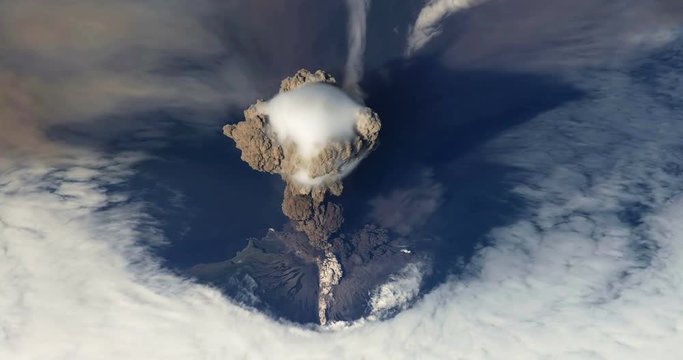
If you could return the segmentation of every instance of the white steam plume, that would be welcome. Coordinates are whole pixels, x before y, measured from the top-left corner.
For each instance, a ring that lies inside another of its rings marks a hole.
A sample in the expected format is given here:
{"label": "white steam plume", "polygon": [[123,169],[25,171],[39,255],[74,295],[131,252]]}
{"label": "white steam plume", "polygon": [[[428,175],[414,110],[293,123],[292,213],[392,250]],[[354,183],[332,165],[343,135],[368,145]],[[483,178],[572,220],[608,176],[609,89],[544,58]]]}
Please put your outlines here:
{"label": "white steam plume", "polygon": [[427,44],[432,38],[440,34],[440,25],[443,20],[450,15],[462,10],[466,9],[479,4],[487,0],[430,0],[420,12],[414,25],[411,27],[405,52],[406,56],[410,56]]}
{"label": "white steam plume", "polygon": [[370,294],[369,306],[371,310],[369,318],[374,319],[382,319],[396,311],[405,310],[416,297],[418,296],[425,272],[425,264],[418,262],[409,264],[397,274],[391,276],[389,281],[375,288]]}
{"label": "white steam plume", "polygon": [[371,0],[346,0],[349,12],[348,33],[348,44],[349,50],[345,70],[344,89],[357,99],[362,99],[363,95],[359,83],[363,78],[364,64],[363,60],[366,42],[367,13],[370,6]]}

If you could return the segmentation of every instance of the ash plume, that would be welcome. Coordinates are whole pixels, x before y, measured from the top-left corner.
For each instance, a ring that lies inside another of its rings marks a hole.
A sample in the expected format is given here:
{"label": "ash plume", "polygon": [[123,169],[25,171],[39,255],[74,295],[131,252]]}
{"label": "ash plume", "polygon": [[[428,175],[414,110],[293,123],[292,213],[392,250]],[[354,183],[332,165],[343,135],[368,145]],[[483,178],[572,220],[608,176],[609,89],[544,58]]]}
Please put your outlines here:
{"label": "ash plume", "polygon": [[327,324],[327,312],[333,300],[333,288],[338,285],[343,275],[342,268],[328,240],[330,236],[339,230],[344,220],[341,206],[325,200],[326,194],[340,195],[343,188],[341,180],[356,167],[361,160],[375,149],[381,124],[377,114],[370,109],[357,103],[335,85],[336,81],[332,76],[320,70],[314,73],[306,70],[301,70],[293,76],[283,80],[278,94],[268,102],[258,101],[244,112],[245,119],[237,124],[224,126],[224,134],[233,139],[242,153],[241,158],[256,170],[280,175],[286,182],[282,207],[283,212],[292,222],[297,230],[305,233],[311,246],[319,251],[316,263],[318,270],[318,316],[320,324]]}
{"label": "ash plume", "polygon": [[234,125],[225,125],[224,134],[234,140],[238,149],[242,151],[241,158],[255,170],[281,175],[287,184],[282,207],[284,214],[295,223],[297,230],[306,233],[312,243],[321,248],[325,248],[325,241],[341,226],[343,219],[340,206],[325,201],[326,194],[340,195],[343,190],[341,179],[353,170],[363,158],[375,149],[381,124],[377,114],[370,109],[355,102],[333,84],[337,83],[332,76],[320,70],[314,73],[302,69],[293,76],[282,81],[279,94],[268,102],[258,101],[244,112],[245,120]]}

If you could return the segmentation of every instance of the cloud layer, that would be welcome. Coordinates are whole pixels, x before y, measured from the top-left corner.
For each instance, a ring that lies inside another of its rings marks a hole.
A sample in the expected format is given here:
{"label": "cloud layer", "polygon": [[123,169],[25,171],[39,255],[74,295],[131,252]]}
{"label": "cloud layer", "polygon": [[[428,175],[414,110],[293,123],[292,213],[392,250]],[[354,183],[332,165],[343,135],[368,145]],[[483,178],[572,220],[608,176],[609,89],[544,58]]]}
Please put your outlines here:
{"label": "cloud layer", "polygon": [[[149,204],[117,188],[134,174],[135,165],[146,157],[137,153],[112,154],[64,149],[50,161],[0,153],[0,359],[273,359],[375,358],[494,359],[677,359],[683,343],[683,152],[679,143],[683,128],[680,54],[683,47],[668,30],[652,40],[647,30],[633,39],[646,39],[647,48],[668,44],[661,54],[637,66],[577,71],[566,77],[587,92],[586,97],[540,115],[500,135],[474,150],[488,161],[511,168],[512,193],[525,211],[507,225],[493,229],[464,274],[454,275],[431,292],[415,299],[415,285],[425,276],[419,266],[409,267],[372,292],[377,310],[413,305],[393,318],[382,321],[366,320],[319,330],[275,320],[232,302],[217,291],[165,270],[149,250],[165,243],[157,220],[148,215]],[[97,116],[119,108],[147,109],[168,102],[201,107],[233,101],[213,91],[223,80],[165,75],[150,70],[167,63],[166,53],[204,57],[222,53],[222,45],[197,21],[147,30],[148,24],[176,24],[176,17],[154,11],[129,14],[129,2],[102,2],[104,8],[73,1],[60,3],[82,17],[57,16],[65,7],[26,7],[37,2],[0,2],[1,25],[0,96],[0,144],[9,147],[42,145],[45,125]],[[548,44],[546,34],[572,34],[552,17],[543,20],[548,30],[531,37],[503,37],[512,22],[503,22],[490,33],[472,30],[450,46],[459,58],[443,58],[456,67],[483,59],[494,65],[508,58],[513,64],[542,53],[549,64],[589,64],[575,59],[603,59],[612,37],[597,37],[596,47],[585,48],[585,37],[549,52],[521,51],[525,44]],[[376,201],[376,208],[418,204],[424,213],[413,219],[399,211],[397,220],[384,220],[398,232],[407,231],[400,225],[417,226],[436,209],[442,186],[426,175],[417,190],[398,190]],[[657,1],[657,22],[625,22],[620,26],[647,25],[675,17],[681,7],[672,2]],[[93,18],[91,35],[82,39],[67,54],[59,39],[85,36],[74,29]],[[160,28],[176,36],[152,42]],[[494,58],[495,50],[507,50],[500,44],[512,44],[506,57]],[[169,9],[193,12],[175,2],[164,2]],[[467,40],[480,33],[481,48]],[[579,34],[615,34],[591,31]],[[112,17],[101,18],[103,9]]]}
{"label": "cloud layer", "polygon": [[[207,2],[159,1],[50,1],[0,1],[0,49],[3,55],[0,61],[0,101],[9,105],[0,119],[4,132],[18,135],[19,139],[11,144],[13,148],[31,149],[30,143],[44,142],[43,134],[51,125],[98,119],[109,116],[155,110],[162,106],[169,111],[186,110],[205,113],[224,109],[228,106],[245,101],[254,94],[247,77],[249,68],[202,23],[209,17],[206,11]],[[210,74],[199,71],[182,71],[182,64],[200,64],[208,61],[217,62]],[[3,140],[2,146],[11,145]]]}
{"label": "cloud layer", "polygon": [[[282,4],[260,1],[245,3],[231,2],[174,0],[110,1],[59,0],[47,2],[39,0],[18,1],[0,0],[0,102],[3,106],[0,124],[6,133],[13,133],[12,142],[1,134],[0,147],[32,152],[32,143],[45,143],[45,131],[56,125],[87,121],[105,124],[122,123],[121,118],[160,110],[191,123],[218,125],[227,112],[241,108],[269,90],[272,83],[308,64],[332,57],[326,51],[337,44],[331,40],[328,46],[318,46],[315,56],[310,56],[318,39],[328,33],[305,30],[317,27],[321,21],[306,14],[328,11],[331,6],[317,3],[296,11]],[[261,25],[264,19],[278,26],[265,28]]]}
{"label": "cloud layer", "polygon": [[651,87],[627,72],[590,74],[580,83],[592,92],[589,98],[546,113],[490,142],[480,150],[492,160],[514,167],[527,177],[513,191],[530,206],[522,218],[491,232],[491,245],[481,249],[466,276],[452,278],[390,321],[357,323],[339,330],[318,332],[276,321],[232,303],[213,290],[164,271],[145,249],[161,241],[141,202],[108,188],[129,176],[129,166],[139,158],[133,154],[111,157],[76,153],[52,167],[29,161],[5,162],[0,181],[0,280],[4,284],[0,304],[0,356],[13,359],[108,358],[182,359],[193,358],[363,358],[540,358],[544,357],[594,359],[632,358],[673,359],[681,351],[683,298],[680,275],[683,271],[683,199],[680,195],[683,158],[680,148],[681,114],[661,101],[683,103],[679,96],[665,99],[650,92]]}
{"label": "cloud layer", "polygon": [[[581,0],[569,2],[558,0],[500,0],[496,1],[476,0],[428,0],[411,26],[405,45],[405,56],[410,57],[426,52],[439,54],[443,62],[451,67],[458,68],[570,71],[579,67],[602,66],[616,67],[661,46],[674,39],[680,34],[683,17],[683,9],[676,0],[655,0],[649,1],[621,0],[615,1]],[[463,12],[461,17],[452,16]]]}
{"label": "cloud layer", "polygon": [[473,68],[569,71],[581,67],[601,66],[618,67],[663,45],[677,37],[683,22],[683,11],[675,0],[634,1],[630,0],[611,1],[583,0],[569,2],[558,0],[502,0],[493,2],[486,2],[472,9],[455,25],[446,21],[441,24],[451,31],[440,39],[446,44],[442,59],[451,66],[463,68]]}

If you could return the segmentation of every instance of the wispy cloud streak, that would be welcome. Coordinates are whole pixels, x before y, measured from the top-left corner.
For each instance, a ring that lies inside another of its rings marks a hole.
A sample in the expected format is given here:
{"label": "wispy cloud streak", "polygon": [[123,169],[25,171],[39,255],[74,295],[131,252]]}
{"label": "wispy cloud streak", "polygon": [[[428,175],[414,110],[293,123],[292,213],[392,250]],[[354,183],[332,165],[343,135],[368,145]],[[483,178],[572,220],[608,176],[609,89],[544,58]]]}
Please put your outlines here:
{"label": "wispy cloud streak", "polygon": [[364,58],[366,42],[367,20],[367,14],[372,0],[346,0],[349,15],[348,28],[348,53],[345,68],[344,88],[355,97],[358,99],[363,99],[363,94],[358,83],[363,79],[364,67]]}
{"label": "wispy cloud streak", "polygon": [[406,56],[410,56],[423,47],[431,40],[441,33],[441,24],[445,18],[453,14],[484,2],[487,0],[430,0],[421,10],[415,22],[411,27],[405,51]]}

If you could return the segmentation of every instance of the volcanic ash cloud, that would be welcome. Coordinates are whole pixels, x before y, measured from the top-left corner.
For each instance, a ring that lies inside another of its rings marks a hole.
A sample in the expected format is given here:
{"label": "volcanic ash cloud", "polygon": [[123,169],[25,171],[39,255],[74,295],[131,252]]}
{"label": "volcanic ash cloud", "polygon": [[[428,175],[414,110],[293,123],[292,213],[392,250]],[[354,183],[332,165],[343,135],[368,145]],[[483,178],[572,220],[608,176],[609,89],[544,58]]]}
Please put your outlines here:
{"label": "volcanic ash cloud", "polygon": [[338,196],[342,191],[342,178],[351,172],[376,146],[381,123],[376,113],[355,101],[335,85],[335,79],[323,71],[312,72],[301,70],[293,76],[282,81],[279,93],[268,102],[258,101],[244,112],[245,120],[233,125],[225,125],[224,134],[233,139],[242,153],[241,158],[257,171],[280,174],[287,184],[282,207],[285,214],[295,223],[298,230],[306,233],[312,243],[325,248],[325,241],[340,228],[343,219],[339,205],[324,201],[327,191]]}

